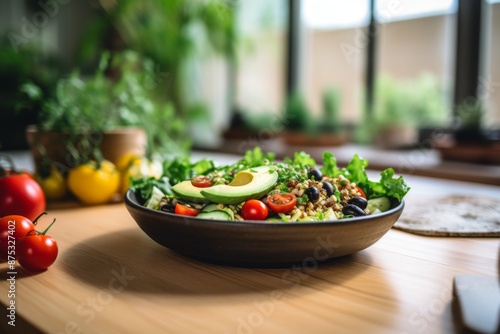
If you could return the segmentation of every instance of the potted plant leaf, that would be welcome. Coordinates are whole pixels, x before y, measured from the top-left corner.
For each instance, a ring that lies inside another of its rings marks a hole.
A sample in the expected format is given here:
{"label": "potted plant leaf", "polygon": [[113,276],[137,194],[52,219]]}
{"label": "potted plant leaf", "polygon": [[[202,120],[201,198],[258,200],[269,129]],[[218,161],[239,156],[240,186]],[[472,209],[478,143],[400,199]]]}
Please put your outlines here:
{"label": "potted plant leaf", "polygon": [[341,98],[340,92],[337,88],[331,87],[323,92],[322,100],[323,104],[323,114],[319,121],[318,128],[319,137],[317,140],[317,145],[330,146],[335,146],[344,144],[349,139],[345,131],[344,132],[342,121],[340,116]]}
{"label": "potted plant leaf", "polygon": [[440,153],[442,158],[446,160],[451,160],[490,164],[500,164],[500,148],[499,141],[494,136],[490,136],[485,129],[483,121],[485,113],[485,109],[481,101],[477,98],[473,97],[468,97],[456,107],[456,121],[452,129],[451,136],[444,136],[444,138],[438,138],[434,140],[434,146]]}
{"label": "potted plant leaf", "polygon": [[34,45],[26,45],[15,50],[7,38],[0,38],[0,113],[5,121],[0,124],[0,150],[24,150],[28,148],[24,134],[26,126],[36,117],[36,110],[37,106],[30,103],[30,108],[24,108],[21,112],[19,102],[21,96],[20,87],[28,80],[35,82],[45,91],[49,91],[60,74],[59,68],[55,66],[56,62],[55,57],[47,55]]}
{"label": "potted plant leaf", "polygon": [[377,92],[374,110],[374,121],[371,127],[374,145],[381,148],[390,149],[402,148],[414,145],[418,139],[417,126],[415,116],[411,111],[412,106],[409,97],[411,93],[407,85],[387,76],[381,76],[377,83],[376,93]]}
{"label": "potted plant leaf", "polygon": [[23,86],[23,91],[34,100],[42,100],[42,106],[39,112],[37,123],[27,129],[27,136],[37,169],[47,165],[55,166],[64,173],[74,167],[91,160],[108,159],[114,164],[127,153],[151,157],[155,154],[185,154],[188,148],[184,124],[181,119],[176,119],[172,104],[167,101],[154,100],[149,86],[145,84],[145,74],[151,73],[151,64],[143,60],[134,52],[127,51],[114,55],[104,53],[97,69],[91,76],[85,77],[76,72],[58,81],[54,96],[43,97],[37,86],[30,84]]}
{"label": "potted plant leaf", "polygon": [[339,114],[340,108],[340,94],[338,90],[333,88],[326,89],[322,96],[322,116],[318,119],[314,116],[307,105],[303,96],[298,92],[290,96],[285,106],[283,123],[286,130],[283,135],[286,143],[292,145],[338,146],[345,143],[347,139],[342,130],[342,126]]}
{"label": "potted plant leaf", "polygon": [[478,143],[485,142],[486,139],[482,130],[482,121],[485,111],[480,100],[475,98],[469,98],[457,106],[457,111],[458,125],[454,130],[454,139],[459,143]]}
{"label": "potted plant leaf", "polygon": [[146,0],[142,1],[128,0],[123,0],[101,5],[106,14],[92,25],[85,36],[81,49],[86,51],[87,59],[92,58],[99,45],[96,41],[107,35],[112,39],[119,40],[119,44],[135,50],[154,62],[156,71],[165,75],[165,79],[158,83],[159,91],[171,101],[178,115],[186,116],[190,111],[191,107],[198,109],[200,101],[191,101],[193,95],[190,87],[193,83],[189,81],[190,67],[195,59],[217,55],[233,59],[235,46],[234,11],[232,0],[214,1],[184,0]]}

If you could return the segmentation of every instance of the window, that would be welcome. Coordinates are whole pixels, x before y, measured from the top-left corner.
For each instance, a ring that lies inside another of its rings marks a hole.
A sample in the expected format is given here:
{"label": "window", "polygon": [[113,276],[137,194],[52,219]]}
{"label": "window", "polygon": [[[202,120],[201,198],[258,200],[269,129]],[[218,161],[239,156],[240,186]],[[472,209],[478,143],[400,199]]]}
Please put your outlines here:
{"label": "window", "polygon": [[285,100],[286,40],[287,8],[287,0],[254,0],[252,1],[239,1],[237,8],[237,28],[239,36],[239,42],[237,54],[236,77],[236,109],[239,110],[249,118],[258,114],[264,115],[269,112],[277,114],[281,111]]}
{"label": "window", "polygon": [[377,72],[375,104],[375,118],[378,122],[409,126],[424,127],[442,126],[450,122],[455,65],[456,3],[452,0],[403,0],[399,1],[387,0],[379,0],[377,4],[375,15],[380,23],[377,36]]}
{"label": "window", "polygon": [[483,28],[483,47],[484,53],[482,71],[479,80],[479,97],[483,102],[485,110],[484,120],[483,124],[487,129],[491,130],[500,128],[500,65],[498,61],[500,54],[500,0],[490,0],[485,6],[483,13],[485,17]]}
{"label": "window", "polygon": [[301,87],[307,104],[313,114],[319,117],[323,110],[322,101],[324,94],[330,90],[336,90],[340,97],[340,117],[344,125],[351,124],[361,121],[365,75],[365,62],[366,38],[365,29],[368,23],[369,15],[369,0],[302,0],[302,15],[303,43],[302,52]]}
{"label": "window", "polygon": [[[374,115],[378,121],[395,120],[421,126],[441,126],[449,120],[454,80],[455,31],[456,27],[455,13],[457,4],[454,0],[380,0],[375,2],[374,15],[377,24],[373,38],[376,42],[373,54],[376,87],[374,113],[386,112],[390,108],[384,99],[400,99],[394,103],[396,111],[385,115]],[[368,27],[370,22],[371,8],[371,0],[326,0],[322,1],[302,0],[302,59],[300,73],[302,89],[312,113],[320,114],[322,107],[322,94],[329,89],[337,89],[341,97],[340,115],[344,125],[358,125],[365,120],[365,94],[367,93],[369,45]],[[408,95],[412,95],[414,109],[408,102]]]}

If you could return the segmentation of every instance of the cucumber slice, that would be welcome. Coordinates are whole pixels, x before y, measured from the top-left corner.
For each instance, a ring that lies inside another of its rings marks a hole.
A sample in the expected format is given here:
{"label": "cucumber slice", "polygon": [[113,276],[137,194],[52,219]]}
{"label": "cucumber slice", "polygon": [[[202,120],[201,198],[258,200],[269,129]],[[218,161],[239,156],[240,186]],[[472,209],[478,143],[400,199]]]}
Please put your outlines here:
{"label": "cucumber slice", "polygon": [[374,213],[377,209],[381,212],[388,211],[391,207],[391,203],[388,197],[380,197],[379,198],[375,198],[368,200],[367,209],[372,213]]}
{"label": "cucumber slice", "polygon": [[153,186],[152,193],[151,197],[150,198],[145,205],[147,208],[156,209],[157,209],[158,206],[161,200],[165,194],[158,188],[155,186]]}
{"label": "cucumber slice", "polygon": [[202,212],[210,212],[220,210],[217,206],[217,204],[213,203],[205,205],[202,209]]}
{"label": "cucumber slice", "polygon": [[234,220],[234,213],[230,208],[226,207],[221,207],[224,205],[220,204],[210,203],[212,204],[208,204],[202,208],[202,213],[207,213],[215,211],[223,211],[229,215],[231,219],[229,220]]}
{"label": "cucumber slice", "polygon": [[195,217],[206,219],[222,220],[229,221],[233,220],[229,214],[225,211],[219,210],[213,210],[215,211],[205,212],[201,212]]}

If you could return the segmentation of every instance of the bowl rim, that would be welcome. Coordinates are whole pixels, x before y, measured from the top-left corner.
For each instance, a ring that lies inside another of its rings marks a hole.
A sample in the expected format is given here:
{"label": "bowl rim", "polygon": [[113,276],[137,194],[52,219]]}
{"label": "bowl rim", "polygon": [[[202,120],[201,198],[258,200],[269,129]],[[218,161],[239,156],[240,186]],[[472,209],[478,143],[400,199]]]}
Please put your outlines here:
{"label": "bowl rim", "polygon": [[135,193],[130,189],[128,189],[124,196],[125,205],[133,209],[138,210],[151,215],[156,215],[160,217],[173,218],[183,218],[182,220],[193,222],[196,221],[203,222],[207,222],[215,225],[220,224],[226,226],[232,226],[261,227],[266,226],[270,227],[279,226],[320,226],[332,224],[339,225],[358,223],[381,218],[386,216],[390,216],[398,212],[402,211],[405,205],[405,201],[403,198],[398,205],[384,212],[374,215],[370,215],[358,217],[346,218],[335,220],[307,221],[284,222],[282,221],[260,221],[256,220],[234,221],[226,221],[188,216],[180,216],[175,214],[149,208],[142,205],[137,202]]}

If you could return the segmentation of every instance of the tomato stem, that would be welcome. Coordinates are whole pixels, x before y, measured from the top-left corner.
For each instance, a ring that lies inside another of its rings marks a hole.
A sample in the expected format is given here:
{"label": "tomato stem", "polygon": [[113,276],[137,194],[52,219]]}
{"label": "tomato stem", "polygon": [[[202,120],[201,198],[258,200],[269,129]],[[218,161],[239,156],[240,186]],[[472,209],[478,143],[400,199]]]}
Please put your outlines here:
{"label": "tomato stem", "polygon": [[40,234],[45,235],[47,232],[55,222],[57,220],[54,218],[53,222]]}
{"label": "tomato stem", "polygon": [[37,216],[33,221],[33,225],[37,226],[36,225],[37,223],[39,218],[42,217],[42,216],[47,214],[47,212],[43,212]]}

